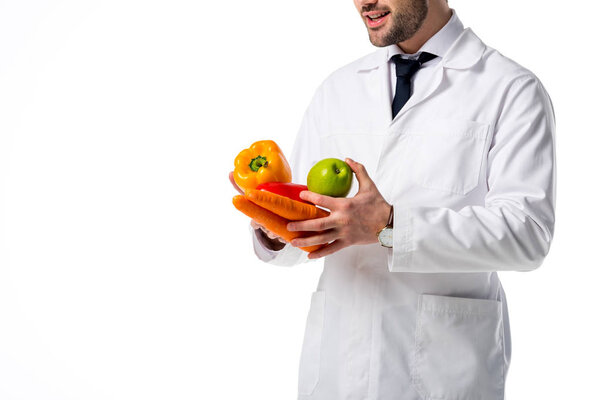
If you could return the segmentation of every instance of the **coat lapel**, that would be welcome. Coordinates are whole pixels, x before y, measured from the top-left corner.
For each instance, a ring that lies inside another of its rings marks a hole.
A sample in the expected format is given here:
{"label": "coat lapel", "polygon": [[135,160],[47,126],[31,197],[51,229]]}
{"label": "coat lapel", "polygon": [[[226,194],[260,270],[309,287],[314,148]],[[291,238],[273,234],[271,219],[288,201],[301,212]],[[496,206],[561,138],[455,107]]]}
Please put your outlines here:
{"label": "coat lapel", "polygon": [[389,65],[387,61],[387,48],[380,48],[373,54],[365,58],[358,63],[357,72],[359,75],[363,75],[368,89],[373,91],[373,97],[378,102],[377,109],[382,110],[380,114],[384,117],[385,126],[388,126],[392,119],[390,84],[389,85],[390,74]]}
{"label": "coat lapel", "polygon": [[405,104],[395,117],[394,120],[399,118],[410,109],[420,103],[427,99],[440,85],[443,79],[444,73],[443,74],[442,61],[434,67],[433,75],[431,79],[426,82],[426,86],[412,95]]}
{"label": "coat lapel", "polygon": [[435,67],[432,78],[427,82],[425,87],[412,95],[404,106],[395,117],[394,121],[409,110],[422,102],[431,96],[442,83],[445,75],[444,69],[468,69],[478,62],[481,58],[485,50],[485,44],[474,34],[470,28],[466,28],[443,56],[441,61]]}
{"label": "coat lapel", "polygon": [[386,126],[390,124],[392,120],[391,99],[393,94],[390,91],[391,89],[389,81],[390,77],[390,67],[388,62],[378,68],[378,70],[373,73],[372,72],[373,78],[377,80],[380,93],[379,94],[382,109],[385,116],[385,122]]}

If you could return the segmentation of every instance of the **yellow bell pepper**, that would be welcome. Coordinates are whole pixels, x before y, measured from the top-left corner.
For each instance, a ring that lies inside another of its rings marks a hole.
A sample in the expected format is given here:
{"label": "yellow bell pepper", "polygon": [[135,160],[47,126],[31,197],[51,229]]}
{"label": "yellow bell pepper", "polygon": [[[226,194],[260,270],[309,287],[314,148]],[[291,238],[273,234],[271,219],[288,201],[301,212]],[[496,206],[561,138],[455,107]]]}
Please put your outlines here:
{"label": "yellow bell pepper", "polygon": [[234,179],[237,185],[244,190],[249,189],[255,189],[257,185],[267,182],[279,182],[290,183],[292,178],[291,169],[283,153],[277,144],[271,140],[256,141],[248,148],[241,151],[234,160]]}

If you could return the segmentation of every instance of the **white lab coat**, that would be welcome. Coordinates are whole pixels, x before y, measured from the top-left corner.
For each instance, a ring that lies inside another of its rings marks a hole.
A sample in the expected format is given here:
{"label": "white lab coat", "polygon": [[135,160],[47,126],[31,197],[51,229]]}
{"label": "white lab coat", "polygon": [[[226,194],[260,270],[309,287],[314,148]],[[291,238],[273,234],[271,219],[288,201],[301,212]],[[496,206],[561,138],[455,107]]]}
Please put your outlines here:
{"label": "white lab coat", "polygon": [[[383,48],[336,71],[321,84],[307,110],[290,159],[295,177],[304,177],[315,162],[326,157],[351,158],[363,164],[387,201],[394,205],[393,250],[375,244],[349,247],[325,258],[324,269],[316,291],[312,295],[300,363],[299,398],[330,400],[502,399],[511,350],[506,299],[496,271],[530,271],[539,266],[548,252],[554,229],[555,188],[554,116],[550,99],[535,75],[486,45],[469,29],[465,29],[433,71],[425,86],[416,91],[396,117],[391,119],[389,68]],[[281,251],[268,254],[255,239],[255,251],[265,261],[280,265],[293,265],[306,261],[306,253],[288,245]],[[356,181],[349,197],[358,190]]]}

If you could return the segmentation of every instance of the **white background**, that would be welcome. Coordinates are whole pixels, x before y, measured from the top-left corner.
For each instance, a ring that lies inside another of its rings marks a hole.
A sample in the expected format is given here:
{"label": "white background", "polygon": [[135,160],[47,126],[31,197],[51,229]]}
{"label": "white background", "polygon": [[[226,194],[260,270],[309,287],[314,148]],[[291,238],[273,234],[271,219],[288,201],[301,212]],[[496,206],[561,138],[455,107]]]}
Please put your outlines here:
{"label": "white background", "polygon": [[[295,398],[298,360],[309,300],[323,266],[319,261],[288,269],[259,263],[252,254],[246,218],[233,209],[227,174],[238,151],[259,139],[275,139],[288,155],[303,112],[318,84],[335,69],[373,50],[351,1],[313,0],[288,2],[231,0],[227,2],[171,1],[0,0],[0,400],[101,399],[290,399]],[[598,94],[597,15],[590,2],[578,4],[547,0],[449,1],[462,20],[488,44],[535,72],[553,99],[557,121],[558,199],[555,241],[543,267],[531,273],[501,273],[509,301],[514,347],[506,394],[511,399],[555,399],[588,398],[597,392],[599,344],[597,280],[600,276],[597,256],[599,147]]]}

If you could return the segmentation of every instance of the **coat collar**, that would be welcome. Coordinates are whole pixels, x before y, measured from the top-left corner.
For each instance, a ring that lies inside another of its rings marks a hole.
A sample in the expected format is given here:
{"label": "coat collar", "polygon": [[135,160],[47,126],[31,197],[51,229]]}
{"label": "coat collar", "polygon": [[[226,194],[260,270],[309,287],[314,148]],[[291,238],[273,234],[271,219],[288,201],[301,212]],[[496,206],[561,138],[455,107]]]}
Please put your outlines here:
{"label": "coat collar", "polygon": [[[481,58],[486,47],[484,43],[479,38],[470,28],[466,28],[454,42],[442,57],[442,67],[450,69],[468,69],[478,62]],[[357,63],[356,72],[367,72],[370,70],[376,69],[388,62],[388,51],[385,46],[365,57]]]}
{"label": "coat collar", "polygon": [[477,63],[481,58],[486,48],[486,46],[476,34],[470,28],[466,28],[463,32],[448,50],[442,61],[444,68],[453,69],[468,69]]}

